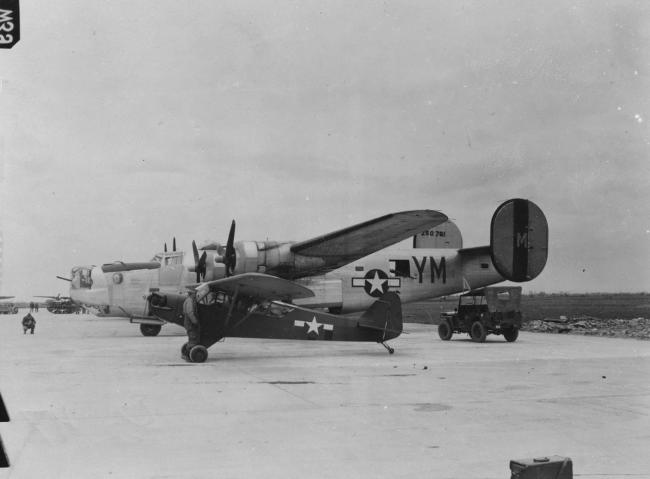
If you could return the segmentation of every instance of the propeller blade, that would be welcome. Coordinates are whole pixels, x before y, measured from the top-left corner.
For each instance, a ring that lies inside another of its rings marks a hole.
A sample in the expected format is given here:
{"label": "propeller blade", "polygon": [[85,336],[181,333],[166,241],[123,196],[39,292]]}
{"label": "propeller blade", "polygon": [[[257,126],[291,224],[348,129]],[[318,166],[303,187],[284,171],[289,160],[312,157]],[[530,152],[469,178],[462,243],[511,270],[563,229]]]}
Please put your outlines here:
{"label": "propeller blade", "polygon": [[232,276],[234,272],[236,265],[236,252],[234,246],[235,225],[236,226],[235,220],[232,220],[231,226],[228,237],[224,259],[224,263],[226,268],[226,276]]}
{"label": "propeller blade", "polygon": [[197,270],[200,274],[201,275],[201,279],[204,280],[206,275],[207,268],[206,263],[207,258],[207,254],[204,250],[203,253],[200,258]]}
{"label": "propeller blade", "polygon": [[195,242],[193,239],[192,244],[196,276],[196,282],[198,283],[205,278],[206,273],[207,269],[206,262],[207,258],[207,254],[204,250],[203,253],[199,258],[198,250]]}
{"label": "propeller blade", "polygon": [[167,253],[167,245],[165,241],[164,246],[164,252]]}
{"label": "propeller blade", "polygon": [[192,244],[192,249],[193,253],[194,261],[196,276],[196,283],[200,282],[200,275],[199,264],[200,260],[197,247],[195,242],[193,239]]}
{"label": "propeller blade", "polygon": [[173,239],[173,250],[171,251],[176,252],[176,240],[174,236]]}
{"label": "propeller blade", "polygon": [[62,277],[57,275],[56,278],[66,281],[71,282],[72,280],[70,278]]}

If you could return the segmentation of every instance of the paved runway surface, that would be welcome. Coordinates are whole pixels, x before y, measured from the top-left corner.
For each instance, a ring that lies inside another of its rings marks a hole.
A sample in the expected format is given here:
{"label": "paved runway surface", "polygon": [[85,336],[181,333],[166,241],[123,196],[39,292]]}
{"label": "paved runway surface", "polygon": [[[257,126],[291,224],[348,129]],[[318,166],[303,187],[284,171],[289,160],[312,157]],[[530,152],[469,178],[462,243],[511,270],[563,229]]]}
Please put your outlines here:
{"label": "paved runway surface", "polygon": [[391,356],[378,344],[229,339],[212,347],[206,364],[188,364],[180,359],[179,348],[184,341],[180,327],[167,326],[158,338],[144,337],[125,320],[38,312],[36,335],[22,335],[20,316],[0,316],[0,389],[12,421],[0,424],[0,432],[12,467],[0,470],[0,479],[4,478],[510,478],[509,460],[553,454],[572,457],[576,477],[650,478],[650,342],[638,340],[522,333],[516,344],[491,336],[485,344],[474,344],[463,335],[442,343],[431,325],[405,324],[407,334],[392,342],[397,352]]}

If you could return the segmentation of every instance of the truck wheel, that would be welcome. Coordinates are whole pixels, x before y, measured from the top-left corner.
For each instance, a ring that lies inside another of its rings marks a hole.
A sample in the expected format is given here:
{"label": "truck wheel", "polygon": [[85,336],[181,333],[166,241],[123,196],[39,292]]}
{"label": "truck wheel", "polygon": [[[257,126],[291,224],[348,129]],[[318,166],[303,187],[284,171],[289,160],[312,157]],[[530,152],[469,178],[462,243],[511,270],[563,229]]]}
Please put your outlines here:
{"label": "truck wheel", "polygon": [[190,351],[189,356],[191,361],[196,363],[200,363],[205,362],[208,356],[208,352],[206,348],[202,345],[195,345]]}
{"label": "truck wheel", "polygon": [[504,338],[509,342],[515,342],[518,337],[518,330],[516,327],[512,327],[504,330],[503,333]]}
{"label": "truck wheel", "polygon": [[474,342],[484,342],[486,338],[487,334],[486,330],[483,324],[479,321],[476,321],[471,325],[470,334],[471,337]]}
{"label": "truck wheel", "polygon": [[438,332],[440,339],[446,341],[450,340],[453,334],[453,332],[450,324],[449,321],[445,320],[438,327]]}
{"label": "truck wheel", "polygon": [[161,325],[144,324],[140,324],[140,330],[142,335],[145,336],[156,336],[160,333],[161,329]]}

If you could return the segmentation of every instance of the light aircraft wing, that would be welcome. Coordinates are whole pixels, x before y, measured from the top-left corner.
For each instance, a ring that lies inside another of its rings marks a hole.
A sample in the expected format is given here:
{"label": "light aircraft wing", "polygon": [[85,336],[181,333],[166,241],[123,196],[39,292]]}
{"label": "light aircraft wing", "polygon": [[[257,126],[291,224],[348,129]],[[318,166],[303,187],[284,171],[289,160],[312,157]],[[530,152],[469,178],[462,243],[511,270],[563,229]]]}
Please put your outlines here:
{"label": "light aircraft wing", "polygon": [[9,299],[14,298],[14,296],[0,296],[0,300]]}
{"label": "light aircraft wing", "polygon": [[292,245],[291,251],[296,254],[311,257],[320,257],[325,261],[324,272],[337,268],[387,247],[443,223],[448,220],[447,216],[440,212],[432,210],[411,210],[386,215],[356,225]]}
{"label": "light aircraft wing", "polygon": [[233,296],[236,292],[245,296],[270,300],[284,300],[296,298],[314,297],[314,293],[308,288],[290,281],[273,276],[259,273],[245,273],[200,284],[197,288],[197,292],[207,289],[222,291]]}

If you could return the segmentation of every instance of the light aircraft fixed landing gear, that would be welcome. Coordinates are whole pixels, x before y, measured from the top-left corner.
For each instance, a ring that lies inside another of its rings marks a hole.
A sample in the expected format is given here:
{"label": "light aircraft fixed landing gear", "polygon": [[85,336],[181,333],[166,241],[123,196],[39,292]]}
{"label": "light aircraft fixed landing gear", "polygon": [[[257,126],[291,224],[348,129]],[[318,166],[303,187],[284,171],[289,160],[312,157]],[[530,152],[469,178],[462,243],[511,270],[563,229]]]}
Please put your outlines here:
{"label": "light aircraft fixed landing gear", "polygon": [[208,356],[208,352],[206,347],[202,345],[195,345],[190,348],[188,343],[184,343],[181,349],[181,355],[183,359],[189,362],[201,363],[206,361]]}
{"label": "light aircraft fixed landing gear", "polygon": [[384,346],[390,354],[394,354],[395,350],[384,342],[381,342],[382,346]]}

